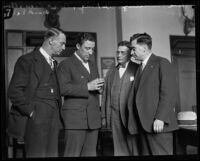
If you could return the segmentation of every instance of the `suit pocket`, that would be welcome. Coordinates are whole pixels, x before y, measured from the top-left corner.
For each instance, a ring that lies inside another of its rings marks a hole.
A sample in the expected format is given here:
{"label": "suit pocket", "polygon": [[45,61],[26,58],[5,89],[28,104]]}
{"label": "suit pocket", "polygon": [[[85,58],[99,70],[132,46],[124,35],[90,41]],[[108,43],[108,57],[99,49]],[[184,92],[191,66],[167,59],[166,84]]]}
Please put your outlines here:
{"label": "suit pocket", "polygon": [[9,113],[8,122],[8,131],[7,129],[8,135],[9,135],[16,138],[21,139],[23,139],[25,132],[27,121],[28,118],[25,116],[19,114],[21,113],[13,112],[13,111]]}
{"label": "suit pocket", "polygon": [[86,106],[74,105],[73,106],[69,105],[70,106],[64,106],[63,105],[62,110],[77,110],[81,111],[86,109]]}

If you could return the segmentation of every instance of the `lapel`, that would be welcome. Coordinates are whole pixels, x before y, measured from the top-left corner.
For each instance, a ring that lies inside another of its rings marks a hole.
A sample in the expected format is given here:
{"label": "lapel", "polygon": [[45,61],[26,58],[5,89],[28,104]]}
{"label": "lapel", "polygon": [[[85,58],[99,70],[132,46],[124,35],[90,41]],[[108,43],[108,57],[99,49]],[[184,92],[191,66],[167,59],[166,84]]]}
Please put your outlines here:
{"label": "lapel", "polygon": [[110,86],[114,83],[113,82],[115,75],[116,72],[120,72],[118,71],[118,67],[116,65],[115,67],[111,68],[109,72],[110,74],[108,78],[109,80],[108,79]]}
{"label": "lapel", "polygon": [[[73,53],[72,57],[72,61],[75,65],[75,67],[79,70],[81,74],[85,76],[85,79],[86,77],[89,81],[90,79],[90,75],[86,68],[84,66],[81,62],[82,61],[78,60],[78,59]],[[90,67],[90,73],[92,71],[91,68],[93,67]]]}
{"label": "lapel", "polygon": [[142,85],[149,76],[150,74],[151,76],[151,73],[154,68],[156,64],[156,60],[157,60],[155,55],[153,54],[152,54],[149,59],[141,75],[139,86],[140,87],[141,86],[142,88]]}
{"label": "lapel", "polygon": [[52,72],[52,70],[50,66],[43,56],[42,55],[38,49],[37,49],[34,54],[35,64],[34,70],[39,80],[43,75],[43,71],[50,73]]}
{"label": "lapel", "polygon": [[92,80],[96,78],[97,77],[98,77],[97,73],[96,66],[94,66],[94,65],[89,59],[89,63],[88,61],[89,65],[90,71],[90,79],[92,79]]}

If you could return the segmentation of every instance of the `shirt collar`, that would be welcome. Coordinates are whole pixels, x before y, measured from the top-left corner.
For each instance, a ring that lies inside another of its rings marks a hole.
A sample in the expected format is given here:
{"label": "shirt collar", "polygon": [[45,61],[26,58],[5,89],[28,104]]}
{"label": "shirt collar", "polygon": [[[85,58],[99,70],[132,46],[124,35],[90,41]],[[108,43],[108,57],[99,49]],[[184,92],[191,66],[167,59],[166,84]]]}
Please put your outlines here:
{"label": "shirt collar", "polygon": [[[126,69],[130,61],[127,61],[125,64],[124,70],[125,69]],[[120,64],[117,65],[119,69],[120,65]]]}
{"label": "shirt collar", "polygon": [[74,55],[82,62],[80,63],[87,64],[88,64],[88,62],[84,62],[76,52],[74,52]]}
{"label": "shirt collar", "polygon": [[39,50],[43,56],[44,56],[46,60],[50,60],[48,59],[51,58],[51,56],[41,47],[40,46]]}
{"label": "shirt collar", "polygon": [[142,62],[143,64],[143,66],[147,64],[147,62],[152,54],[151,52]]}

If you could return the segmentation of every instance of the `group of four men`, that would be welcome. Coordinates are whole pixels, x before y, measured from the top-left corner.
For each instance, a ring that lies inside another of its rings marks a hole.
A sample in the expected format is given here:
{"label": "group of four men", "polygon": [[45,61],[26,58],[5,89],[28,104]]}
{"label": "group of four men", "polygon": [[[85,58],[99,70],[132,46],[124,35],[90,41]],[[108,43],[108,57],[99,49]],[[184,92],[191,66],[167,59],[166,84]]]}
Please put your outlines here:
{"label": "group of four men", "polygon": [[[12,103],[9,116],[8,131],[11,136],[24,138],[27,157],[58,157],[58,134],[63,125],[65,130],[65,144],[64,157],[96,156],[96,149],[98,137],[98,132],[102,125],[111,124],[112,130],[115,156],[156,155],[172,155],[173,148],[172,135],[172,131],[178,128],[174,111],[175,101],[173,82],[173,70],[168,60],[154,55],[151,50],[152,46],[152,39],[147,33],[135,34],[130,38],[130,42],[124,41],[118,43],[117,54],[117,66],[110,69],[106,76],[105,80],[99,78],[98,70],[96,64],[89,60],[94,51],[95,45],[95,39],[88,33],[81,34],[77,39],[76,50],[73,55],[60,63],[58,67],[56,61],[52,59],[53,55],[58,55],[65,49],[66,41],[66,36],[62,30],[55,28],[50,28],[45,34],[43,43],[41,47],[28,54],[22,56],[17,60],[14,71],[8,90],[8,95]],[[102,94],[101,110],[99,106],[99,94]],[[131,57],[141,62],[140,65],[131,61]],[[61,95],[65,99],[62,104]]]}

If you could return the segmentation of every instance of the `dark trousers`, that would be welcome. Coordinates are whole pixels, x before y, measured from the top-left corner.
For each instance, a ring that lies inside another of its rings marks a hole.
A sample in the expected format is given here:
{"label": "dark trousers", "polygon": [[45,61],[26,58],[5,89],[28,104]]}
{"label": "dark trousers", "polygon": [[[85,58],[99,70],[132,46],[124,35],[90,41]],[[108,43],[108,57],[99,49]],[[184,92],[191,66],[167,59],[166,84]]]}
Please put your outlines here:
{"label": "dark trousers", "polygon": [[112,119],[111,117],[112,125],[112,133],[113,137],[114,151],[114,156],[130,156],[130,152],[129,150],[127,137],[128,133],[127,128],[126,130],[122,123],[119,113],[120,112],[116,110],[112,110]]}
{"label": "dark trousers", "polygon": [[[48,113],[48,117],[41,119],[37,118],[40,112],[36,112],[35,117],[36,118],[31,118],[28,120],[25,138],[25,142],[26,156],[29,157],[58,157],[58,143],[59,123],[59,114],[58,109],[54,108],[50,106],[46,106],[46,113]],[[40,108],[45,108],[44,105]]]}
{"label": "dark trousers", "polygon": [[139,143],[140,147],[141,155],[173,155],[173,134],[171,132],[165,133],[157,133],[150,134],[152,133],[147,133],[143,131],[139,133]]}
{"label": "dark trousers", "polygon": [[90,156],[96,156],[96,151],[98,135],[98,129],[92,130],[87,129],[85,130],[67,130],[69,129],[65,130],[65,146],[64,157],[73,157]]}

